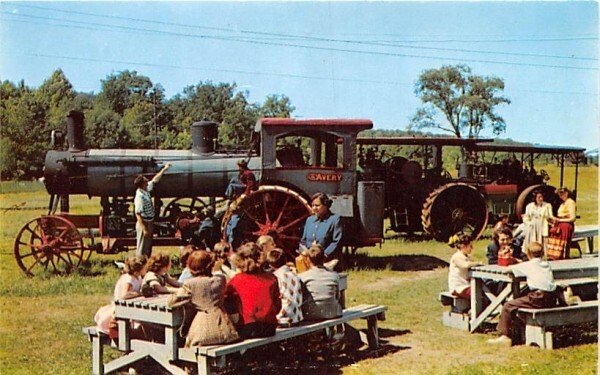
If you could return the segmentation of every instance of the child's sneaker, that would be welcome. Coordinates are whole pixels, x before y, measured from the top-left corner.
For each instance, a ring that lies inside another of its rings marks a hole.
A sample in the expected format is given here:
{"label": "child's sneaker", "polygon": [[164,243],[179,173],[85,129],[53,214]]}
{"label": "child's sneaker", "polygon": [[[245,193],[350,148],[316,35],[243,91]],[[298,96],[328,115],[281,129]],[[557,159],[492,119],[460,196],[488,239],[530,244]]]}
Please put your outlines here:
{"label": "child's sneaker", "polygon": [[509,346],[512,345],[512,339],[511,339],[508,337],[503,335],[494,339],[490,339],[486,341],[490,344],[501,345],[505,345]]}

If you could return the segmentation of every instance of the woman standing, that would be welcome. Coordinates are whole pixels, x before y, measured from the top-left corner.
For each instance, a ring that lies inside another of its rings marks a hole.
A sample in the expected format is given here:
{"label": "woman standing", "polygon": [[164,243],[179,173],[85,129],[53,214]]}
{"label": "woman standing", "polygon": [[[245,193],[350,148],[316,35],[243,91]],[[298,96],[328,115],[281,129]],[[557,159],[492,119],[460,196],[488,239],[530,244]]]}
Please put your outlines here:
{"label": "woman standing", "polygon": [[543,193],[539,190],[534,190],[534,201],[530,203],[526,206],[525,214],[523,216],[523,222],[525,225],[524,235],[525,234],[523,245],[525,247],[532,242],[536,242],[544,244],[544,240],[548,237],[549,219],[553,218],[552,207],[549,203],[545,202]]}
{"label": "woman standing", "polygon": [[[571,197],[571,191],[564,187],[556,190],[556,192],[563,203],[559,207],[556,218],[551,218],[550,220],[554,225],[551,236],[553,240],[549,244],[549,248],[547,252],[548,259],[567,259],[569,256],[569,252],[574,231],[574,223],[576,219],[576,203]],[[559,246],[556,249],[552,248],[553,243]]]}

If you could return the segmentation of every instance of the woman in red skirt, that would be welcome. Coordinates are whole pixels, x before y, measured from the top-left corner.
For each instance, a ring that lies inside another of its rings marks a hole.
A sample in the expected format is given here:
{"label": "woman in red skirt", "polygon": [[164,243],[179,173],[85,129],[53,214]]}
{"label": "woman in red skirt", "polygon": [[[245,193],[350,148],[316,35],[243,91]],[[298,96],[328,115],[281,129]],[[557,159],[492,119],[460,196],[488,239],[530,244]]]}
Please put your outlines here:
{"label": "woman in red skirt", "polygon": [[[567,259],[569,256],[569,252],[574,231],[574,223],[576,219],[576,202],[571,198],[572,194],[568,188],[558,188],[556,192],[563,203],[560,206],[557,213],[557,217],[550,220],[554,226],[551,230],[549,245],[547,251],[547,257],[550,259]],[[561,245],[562,249],[560,254],[552,249],[552,243]]]}

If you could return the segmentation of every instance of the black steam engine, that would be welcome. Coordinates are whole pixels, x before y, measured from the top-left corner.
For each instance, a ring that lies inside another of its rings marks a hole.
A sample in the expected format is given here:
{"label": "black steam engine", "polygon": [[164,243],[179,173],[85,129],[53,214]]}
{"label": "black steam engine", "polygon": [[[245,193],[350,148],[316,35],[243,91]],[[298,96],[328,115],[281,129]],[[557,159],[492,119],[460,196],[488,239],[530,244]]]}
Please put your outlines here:
{"label": "black steam engine", "polygon": [[[29,276],[44,272],[65,273],[76,267],[94,251],[100,253],[117,253],[135,245],[135,217],[133,213],[134,179],[140,173],[152,177],[167,162],[173,164],[154,189],[155,211],[155,246],[180,245],[189,240],[189,222],[204,220],[203,208],[217,204],[224,195],[230,180],[238,175],[237,162],[243,157],[261,184],[257,190],[240,196],[224,208],[222,215],[222,228],[235,216],[236,225],[243,225],[245,238],[251,239],[263,234],[272,235],[280,247],[291,253],[297,249],[305,219],[311,214],[308,198],[316,192],[325,192],[335,201],[331,210],[342,215],[351,234],[343,239],[348,246],[358,247],[382,242],[384,197],[383,182],[369,183],[357,181],[356,164],[356,136],[361,130],[373,128],[370,120],[316,120],[262,119],[256,124],[257,144],[246,154],[234,154],[218,151],[216,122],[203,121],[192,124],[192,144],[189,150],[86,149],[83,141],[84,119],[82,113],[71,111],[67,117],[67,150],[50,150],[45,159],[44,180],[50,197],[49,214],[30,220],[17,234],[14,251],[18,265]],[[100,198],[101,210],[98,215],[78,215],[69,213],[69,196],[77,194]],[[61,148],[60,135],[55,133],[52,140],[56,148]]]}

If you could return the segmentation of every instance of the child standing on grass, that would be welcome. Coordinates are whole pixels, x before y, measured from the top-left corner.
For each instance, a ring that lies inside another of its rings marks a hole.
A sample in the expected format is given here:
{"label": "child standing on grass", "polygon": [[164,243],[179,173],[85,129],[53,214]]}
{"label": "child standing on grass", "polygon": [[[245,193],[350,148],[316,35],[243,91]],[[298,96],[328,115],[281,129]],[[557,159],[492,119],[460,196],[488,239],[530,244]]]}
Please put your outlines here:
{"label": "child standing on grass", "polygon": [[[142,276],[146,262],[146,256],[133,256],[125,260],[123,268],[123,272],[116,284],[113,294],[113,300],[131,299],[141,295]],[[94,318],[98,329],[113,338],[117,336],[116,322],[114,322],[114,313],[115,307],[113,301],[111,304],[101,307],[96,314]]]}
{"label": "child standing on grass", "polygon": [[473,249],[472,239],[469,235],[461,234],[452,236],[449,242],[449,245],[457,250],[451,258],[449,267],[448,282],[450,292],[456,297],[466,299],[470,299],[471,293],[470,281],[468,278],[468,272],[470,268],[482,265],[482,262],[471,262],[470,255]]}
{"label": "child standing on grass", "polygon": [[279,326],[288,326],[300,322],[303,318],[303,314],[301,308],[303,300],[301,282],[299,278],[286,263],[285,255],[283,250],[277,248],[267,252],[266,259],[270,267],[274,270],[273,273],[277,278],[281,300],[281,309],[277,316]]}
{"label": "child standing on grass", "polygon": [[543,246],[537,242],[531,242],[527,247],[526,253],[530,261],[528,261],[508,267],[516,277],[526,277],[528,289],[531,291],[526,295],[504,303],[497,328],[501,335],[495,339],[488,340],[488,343],[511,345],[513,336],[513,321],[514,315],[519,308],[546,308],[556,306],[558,302],[553,274],[548,262],[542,259],[544,253]]}
{"label": "child standing on grass", "polygon": [[147,297],[157,294],[176,293],[180,285],[177,280],[170,276],[168,273],[172,265],[170,256],[164,252],[160,252],[151,256],[147,265],[147,271],[143,279],[142,290],[143,295]]}

